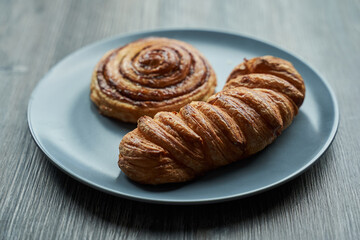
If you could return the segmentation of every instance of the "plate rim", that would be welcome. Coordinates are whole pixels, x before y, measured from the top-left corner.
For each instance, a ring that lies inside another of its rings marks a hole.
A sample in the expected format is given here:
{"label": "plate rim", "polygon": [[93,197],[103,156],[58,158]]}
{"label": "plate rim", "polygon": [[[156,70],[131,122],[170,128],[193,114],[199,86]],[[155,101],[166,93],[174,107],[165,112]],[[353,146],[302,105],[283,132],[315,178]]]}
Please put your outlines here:
{"label": "plate rim", "polygon": [[[131,32],[127,32],[123,34],[114,35],[86,45],[69,54],[51,66],[44,76],[36,83],[29,98],[27,110],[27,120],[29,130],[34,141],[38,147],[55,166],[67,175],[84,184],[95,189],[115,196],[138,201],[151,203],[177,205],[184,205],[207,204],[233,200],[247,197],[267,191],[286,183],[290,181],[303,173],[311,167],[326,151],[334,140],[339,127],[340,117],[339,107],[336,95],[330,85],[320,73],[295,54],[290,51],[284,49],[273,43],[251,36],[237,32],[220,30],[221,29],[207,28],[154,28],[156,29]],[[212,34],[219,34],[228,35],[254,41],[271,47],[286,53],[303,64],[316,74],[324,85],[330,96],[334,112],[334,119],[330,132],[326,141],[318,152],[305,165],[286,177],[265,186],[245,192],[239,194],[235,194],[219,197],[186,200],[160,199],[149,198],[112,190],[97,183],[80,176],[70,169],[65,167],[49,152],[41,144],[33,128],[31,121],[31,109],[34,97],[39,90],[41,85],[49,76],[53,69],[68,59],[77,55],[86,50],[105,43],[119,39],[129,37],[135,37],[138,35],[154,35],[167,32],[204,32]]]}

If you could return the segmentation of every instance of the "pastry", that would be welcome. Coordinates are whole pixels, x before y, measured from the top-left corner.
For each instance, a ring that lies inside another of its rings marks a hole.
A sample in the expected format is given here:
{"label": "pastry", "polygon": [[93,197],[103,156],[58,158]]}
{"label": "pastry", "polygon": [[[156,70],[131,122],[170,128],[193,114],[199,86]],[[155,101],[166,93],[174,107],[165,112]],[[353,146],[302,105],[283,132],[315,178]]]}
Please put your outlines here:
{"label": "pastry", "polygon": [[138,118],[144,115],[152,117],[159,111],[177,111],[186,104],[196,100],[204,101],[213,94],[216,86],[216,76],[211,66],[198,50],[186,43],[181,41],[165,38],[151,37],[135,41],[117,49],[112,50],[105,54],[96,66],[92,76],[90,97],[94,103],[98,106],[100,113],[126,122],[136,122]]}
{"label": "pastry", "polygon": [[244,158],[261,150],[271,143],[284,129],[290,125],[304,99],[305,89],[303,79],[290,62],[271,56],[265,56],[246,60],[235,68],[230,75],[222,91],[210,97],[206,102],[194,101],[181,108],[179,112],[158,112],[154,118],[143,116],[138,121],[138,127],[124,136],[119,146],[120,150],[118,164],[122,171],[132,180],[146,184],[157,184],[188,181],[210,170]]}

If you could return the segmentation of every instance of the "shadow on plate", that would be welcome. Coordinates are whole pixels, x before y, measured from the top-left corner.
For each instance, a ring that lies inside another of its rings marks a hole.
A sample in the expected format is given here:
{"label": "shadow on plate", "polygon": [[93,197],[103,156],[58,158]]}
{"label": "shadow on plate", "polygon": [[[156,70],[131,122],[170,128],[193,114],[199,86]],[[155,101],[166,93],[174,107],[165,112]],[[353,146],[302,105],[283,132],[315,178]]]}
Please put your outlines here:
{"label": "shadow on plate", "polygon": [[[77,98],[72,107],[71,112],[71,123],[78,128],[82,128],[82,132],[89,132],[89,128],[92,124],[97,125],[99,124],[103,127],[99,127],[100,130],[104,129],[109,131],[120,136],[121,137],[127,133],[127,132],[131,131],[136,128],[136,123],[126,123],[100,114],[98,109],[96,105],[91,101],[90,96],[90,91],[86,85],[79,93]],[[90,129],[94,131],[98,129]],[[83,135],[86,136],[86,134]]]}
{"label": "shadow on plate", "polygon": [[89,107],[90,105],[91,112],[97,119],[101,124],[102,125],[111,130],[117,129],[122,132],[126,131],[129,132],[135,129],[137,125],[136,123],[129,123],[123,122],[119,120],[105,116],[101,114],[100,113],[96,105],[90,100],[89,99],[90,102]]}

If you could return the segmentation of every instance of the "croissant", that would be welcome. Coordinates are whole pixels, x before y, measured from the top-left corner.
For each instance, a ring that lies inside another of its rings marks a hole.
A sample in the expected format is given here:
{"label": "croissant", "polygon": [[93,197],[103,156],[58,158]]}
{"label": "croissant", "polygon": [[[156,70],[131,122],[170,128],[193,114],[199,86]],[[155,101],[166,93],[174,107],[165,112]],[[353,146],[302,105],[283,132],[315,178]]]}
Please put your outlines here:
{"label": "croissant", "polygon": [[179,112],[158,112],[153,119],[147,116],[141,117],[138,121],[138,127],[124,136],[119,147],[120,151],[118,164],[122,171],[132,180],[146,184],[158,184],[187,181],[203,174],[208,171],[244,158],[263,149],[272,142],[286,128],[290,125],[304,99],[305,89],[303,79],[290,62],[271,56],[263,56],[244,61],[232,71],[223,90],[210,97],[207,102],[194,101],[181,108]]}
{"label": "croissant", "polygon": [[145,115],[153,117],[158,111],[178,111],[183,106],[195,100],[204,101],[214,93],[216,85],[216,76],[211,66],[204,56],[190,44],[174,39],[155,37],[150,37],[135,41],[116,49],[110,51],[104,55],[95,68],[93,72],[91,84],[91,100],[97,105],[100,112],[104,115],[127,122],[136,122],[139,117]]}

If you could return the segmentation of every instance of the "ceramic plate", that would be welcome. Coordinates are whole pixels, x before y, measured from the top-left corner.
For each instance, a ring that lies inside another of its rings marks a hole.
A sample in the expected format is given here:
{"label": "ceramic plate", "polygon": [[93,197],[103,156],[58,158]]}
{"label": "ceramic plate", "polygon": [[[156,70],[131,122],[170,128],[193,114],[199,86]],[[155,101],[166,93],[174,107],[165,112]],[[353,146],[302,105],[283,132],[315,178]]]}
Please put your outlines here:
{"label": "ceramic plate", "polygon": [[[311,166],[327,149],[335,135],[338,125],[339,113],[335,97],[327,82],[307,64],[288,52],[265,42],[236,34],[204,30],[163,30],[131,34],[112,38],[88,46],[72,54],[54,66],[39,83],[31,95],[28,108],[28,121],[30,130],[36,143],[54,164],[69,175],[90,186],[102,191],[119,196],[143,201],[174,204],[195,204],[221,201],[248,196],[277,186],[299,175]],[[217,169],[194,181],[188,183],[157,186],[144,186],[133,182],[126,177],[117,166],[118,154],[118,145],[125,134],[134,129],[136,125],[122,123],[100,115],[89,98],[89,87],[91,75],[95,65],[104,53],[112,49],[147,36],[159,36],[178,39],[190,43],[202,52],[212,65],[218,77],[217,91],[221,90],[230,71],[245,58],[266,55],[271,55],[290,60],[303,77],[306,85],[306,97],[299,113],[290,127],[271,145],[251,158]]]}

